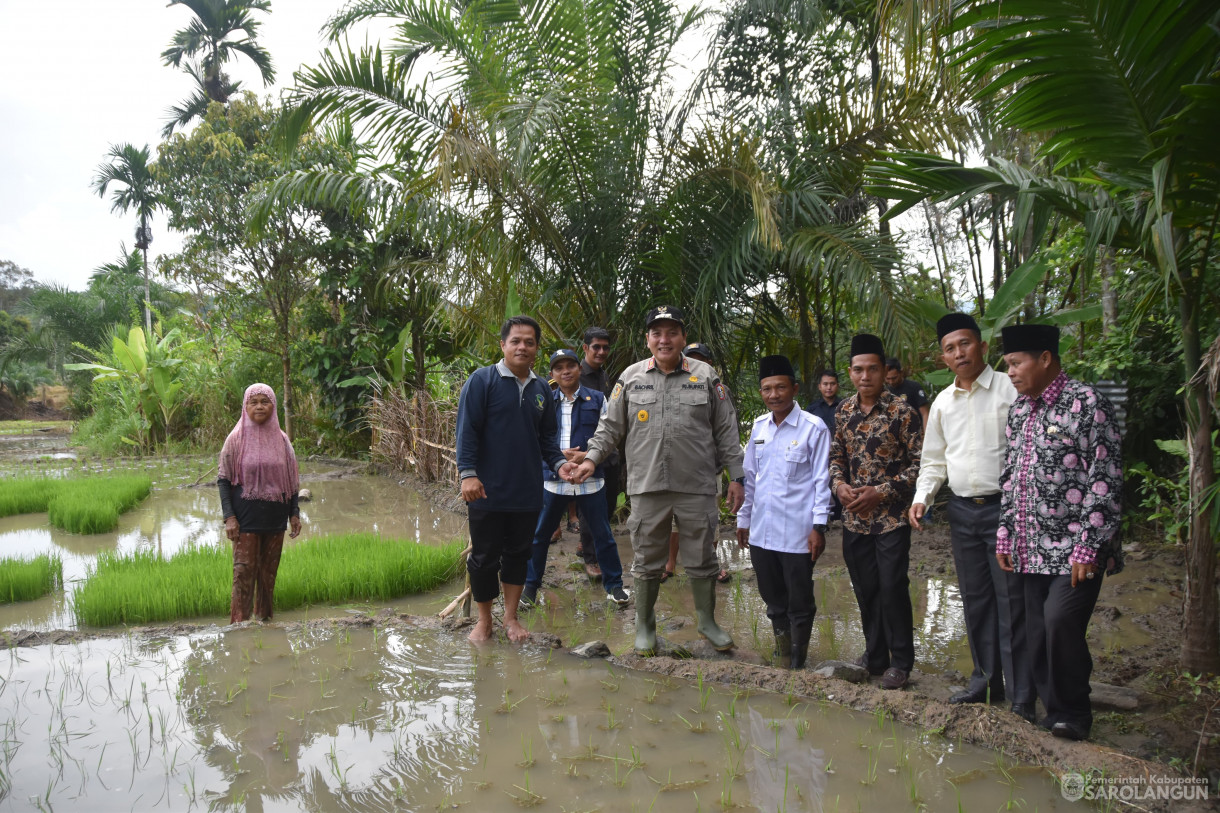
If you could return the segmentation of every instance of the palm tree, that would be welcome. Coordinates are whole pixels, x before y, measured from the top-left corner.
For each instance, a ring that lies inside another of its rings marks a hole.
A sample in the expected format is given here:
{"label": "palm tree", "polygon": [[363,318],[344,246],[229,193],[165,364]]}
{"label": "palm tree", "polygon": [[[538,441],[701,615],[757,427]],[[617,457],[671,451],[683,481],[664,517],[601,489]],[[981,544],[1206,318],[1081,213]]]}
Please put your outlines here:
{"label": "palm tree", "polygon": [[[305,173],[288,176],[275,186],[268,201],[321,203],[371,213],[381,228],[410,228],[431,250],[430,261],[443,277],[453,324],[485,341],[515,291],[555,336],[571,340],[588,324],[603,324],[638,342],[641,313],[659,301],[686,304],[700,335],[715,335],[753,282],[753,246],[775,244],[774,190],[754,158],[752,142],[739,128],[714,126],[701,117],[708,93],[708,74],[698,75],[688,93],[675,86],[675,55],[710,15],[698,7],[682,14],[671,1],[586,3],[581,0],[532,0],[522,3],[469,4],[455,0],[374,0],[350,5],[331,22],[334,38],[367,17],[385,16],[395,20],[395,37],[386,50],[330,51],[319,66],[300,73],[290,129],[303,129],[312,118],[346,117],[372,141],[375,152],[397,160],[348,173]],[[411,71],[424,53],[440,82],[419,82]],[[622,359],[641,348],[619,342]]]}
{"label": "palm tree", "polygon": [[205,78],[197,66],[189,63],[183,68],[196,82],[196,90],[183,103],[170,107],[168,111],[171,115],[162,130],[162,138],[169,138],[177,127],[184,127],[196,118],[203,118],[206,114],[208,106],[214,101],[226,102],[238,90],[240,82],[231,81],[227,75],[222,75],[218,98],[214,99],[209,96]]}
{"label": "palm tree", "polygon": [[1088,235],[1085,263],[1094,262],[1098,244],[1134,252],[1159,274],[1155,282],[1179,304],[1186,385],[1184,391],[1191,507],[1181,665],[1192,672],[1220,673],[1220,614],[1215,581],[1215,540],[1207,505],[1218,506],[1211,446],[1212,411],[1201,356],[1219,309],[1216,255],[1220,221],[1220,162],[1216,161],[1214,138],[1220,123],[1220,11],[1213,0],[977,0],[967,4],[955,27],[968,35],[959,53],[979,85],[979,101],[997,101],[1001,123],[1019,130],[1046,135],[1040,154],[1065,175],[1040,179],[1002,161],[985,168],[970,168],[931,155],[899,154],[873,168],[875,192],[900,200],[899,211],[928,198],[962,203],[983,192],[1016,202],[1030,217],[1017,223],[1044,224],[1050,211],[1084,224]]}
{"label": "palm tree", "polygon": [[[201,116],[209,102],[225,103],[240,88],[240,82],[233,81],[222,67],[240,54],[251,60],[258,67],[265,87],[273,82],[275,75],[270,53],[255,41],[261,23],[251,17],[254,11],[270,12],[270,0],[171,0],[169,6],[184,5],[195,15],[189,25],[175,33],[170,45],[161,55],[166,65],[183,69],[195,79],[198,88],[185,104],[170,109],[174,116],[166,126],[166,136],[177,126],[184,125],[196,116]],[[236,33],[243,33],[245,38],[229,39]]]}
{"label": "palm tree", "polygon": [[147,144],[139,149],[127,143],[112,146],[108,154],[109,161],[99,165],[92,186],[99,196],[104,198],[111,184],[122,184],[112,192],[112,212],[119,213],[134,210],[139,219],[136,247],[142,249],[144,272],[144,307],[146,335],[151,335],[151,321],[149,279],[147,256],[148,246],[151,241],[149,222],[154,211],[160,204],[155,182],[149,164],[150,150]]}

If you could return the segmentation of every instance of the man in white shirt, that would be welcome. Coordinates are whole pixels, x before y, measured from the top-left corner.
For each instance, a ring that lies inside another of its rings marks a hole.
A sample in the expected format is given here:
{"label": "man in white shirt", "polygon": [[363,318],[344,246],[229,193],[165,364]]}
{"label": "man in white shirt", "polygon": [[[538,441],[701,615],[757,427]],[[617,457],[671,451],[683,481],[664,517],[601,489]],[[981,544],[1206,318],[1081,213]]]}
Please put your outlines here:
{"label": "man in white shirt", "polygon": [[1006,375],[998,374],[985,360],[987,346],[974,319],[965,313],[950,313],[937,322],[943,362],[955,373],[955,384],[940,393],[931,406],[925,432],[920,471],[909,519],[916,530],[939,489],[947,481],[953,493],[947,509],[953,552],[974,669],[966,689],[951,696],[949,703],[1001,703],[1007,695],[1012,701],[1012,711],[1030,721],[1034,716],[1036,696],[1025,645],[1024,612],[1013,576],[1001,570],[995,557],[996,537],[1000,516],[1000,478],[1006,448],[1005,429],[1008,411],[1018,394]]}
{"label": "man in white shirt", "polygon": [[737,516],[737,537],[740,548],[748,547],[759,589],[773,627],[776,644],[774,660],[779,663],[787,656],[791,669],[801,669],[805,664],[816,607],[813,589],[813,567],[825,548],[825,534],[830,508],[830,476],[829,472],[830,432],[823,421],[795,404],[796,378],[791,362],[784,356],[766,356],[760,362],[760,394],[769,412],[755,419],[745,454],[745,501]]}

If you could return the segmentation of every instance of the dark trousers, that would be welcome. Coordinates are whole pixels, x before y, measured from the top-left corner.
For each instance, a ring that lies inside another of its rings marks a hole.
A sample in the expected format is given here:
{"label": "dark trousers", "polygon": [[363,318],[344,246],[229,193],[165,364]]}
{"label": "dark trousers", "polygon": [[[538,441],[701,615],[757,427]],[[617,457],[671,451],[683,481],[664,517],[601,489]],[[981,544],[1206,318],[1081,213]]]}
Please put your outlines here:
{"label": "dark trousers", "polygon": [[970,679],[969,691],[981,693],[990,689],[990,701],[999,702],[1007,696],[1014,703],[1033,703],[1036,697],[1027,649],[1023,592],[1016,575],[1001,570],[995,556],[996,538],[1000,513],[999,501],[981,506],[968,499],[953,497],[948,504],[947,514],[951,532],[951,543],[974,669]]}
{"label": "dark trousers", "polygon": [[909,672],[914,664],[913,614],[909,591],[909,576],[910,526],[903,526],[890,532],[878,534],[861,534],[843,529],[843,553],[859,608],[866,642],[866,662],[870,672],[881,673],[891,666]]}
{"label": "dark trousers", "polygon": [[795,646],[803,641],[807,646],[816,612],[816,605],[813,588],[813,564],[808,553],[792,553],[769,550],[750,544],[749,552],[752,565],[757,577],[759,593],[766,605],[768,617],[776,634],[790,633]]}
{"label": "dark trousers", "polygon": [[1034,684],[1048,711],[1047,723],[1072,722],[1089,729],[1092,722],[1089,684],[1093,663],[1087,644],[1086,631],[1100,591],[1103,575],[1099,572],[1094,579],[1084,579],[1073,589],[1070,575],[1050,575],[1019,574],[1017,578],[1022,587],[1025,606],[1028,645]]}
{"label": "dark trousers", "polygon": [[544,490],[543,506],[532,541],[532,550],[525,583],[535,588],[541,585],[550,540],[570,505],[574,500],[581,515],[582,535],[587,531],[592,535],[595,551],[596,561],[601,569],[603,586],[607,593],[622,585],[622,564],[606,511],[606,501],[602,491],[580,496],[559,495]]}
{"label": "dark trousers", "polygon": [[530,554],[530,548],[539,513],[535,511],[488,511],[468,506],[469,524],[472,549],[467,561],[473,600],[477,602],[493,601],[500,593],[500,582],[513,585],[524,585]]}
{"label": "dark trousers", "polygon": [[255,619],[270,620],[273,614],[273,593],[282,550],[284,533],[280,532],[267,534],[253,533],[241,533],[233,545],[234,559],[231,604],[231,624],[250,620],[252,604]]}
{"label": "dark trousers", "polygon": [[[602,490],[598,493],[605,502],[607,522],[611,520],[617,507],[617,499],[620,492],[620,477],[621,465],[602,465],[605,484]],[[586,564],[597,564],[604,569],[600,562],[596,543],[592,532],[589,527],[590,522],[585,513],[582,503],[578,502],[577,509],[580,520],[580,552]]]}

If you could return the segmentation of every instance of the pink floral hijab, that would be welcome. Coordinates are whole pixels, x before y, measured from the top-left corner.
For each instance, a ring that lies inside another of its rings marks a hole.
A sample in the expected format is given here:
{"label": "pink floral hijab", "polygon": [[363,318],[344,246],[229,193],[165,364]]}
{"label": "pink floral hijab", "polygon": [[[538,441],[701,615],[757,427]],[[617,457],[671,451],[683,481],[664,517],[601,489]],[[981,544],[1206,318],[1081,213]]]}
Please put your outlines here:
{"label": "pink floral hijab", "polygon": [[[245,391],[240,419],[225,440],[219,459],[219,477],[242,486],[242,499],[289,502],[299,489],[299,469],[290,440],[279,427],[276,398],[273,389],[266,384],[256,383],[249,386]],[[261,425],[254,422],[247,413],[247,405],[253,395],[265,395],[272,403],[271,417]]]}

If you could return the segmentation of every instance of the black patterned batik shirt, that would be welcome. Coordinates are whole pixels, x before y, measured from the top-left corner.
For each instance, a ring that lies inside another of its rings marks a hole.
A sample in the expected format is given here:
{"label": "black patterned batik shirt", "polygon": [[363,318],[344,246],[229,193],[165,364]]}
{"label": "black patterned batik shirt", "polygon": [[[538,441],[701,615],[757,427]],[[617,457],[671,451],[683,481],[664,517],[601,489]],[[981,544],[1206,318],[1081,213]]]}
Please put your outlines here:
{"label": "black patterned batik shirt", "polygon": [[857,394],[843,401],[836,414],[836,425],[831,450],[831,489],[834,494],[843,482],[852,487],[873,486],[882,494],[881,502],[869,513],[860,515],[843,508],[844,528],[855,533],[868,534],[887,533],[908,524],[906,511],[912,501],[919,470],[922,441],[921,416],[904,400],[883,390],[870,412],[862,411]]}

